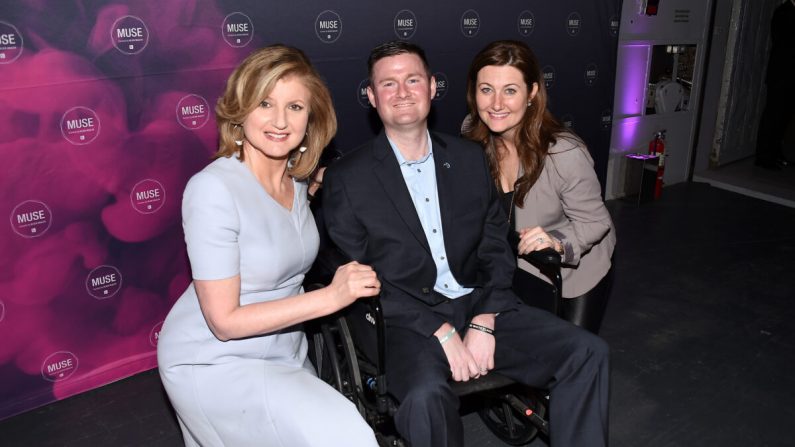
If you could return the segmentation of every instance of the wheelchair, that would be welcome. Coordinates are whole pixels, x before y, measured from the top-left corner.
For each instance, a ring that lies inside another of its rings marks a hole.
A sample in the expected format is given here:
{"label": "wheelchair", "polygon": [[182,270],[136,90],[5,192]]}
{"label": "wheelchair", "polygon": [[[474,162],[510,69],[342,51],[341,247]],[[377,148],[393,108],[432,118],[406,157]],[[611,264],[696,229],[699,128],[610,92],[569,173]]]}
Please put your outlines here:
{"label": "wheelchair", "polygon": [[[309,355],[320,378],[330,384],[352,402],[374,431],[380,447],[404,447],[408,445],[398,434],[393,424],[393,416],[399,404],[389,393],[385,367],[385,323],[379,297],[358,300],[340,312],[306,323],[306,331],[310,346]],[[460,399],[474,400],[479,417],[490,431],[508,445],[518,446],[527,444],[540,434],[548,438],[549,423],[547,419],[548,395],[546,391],[527,387],[495,372],[464,382],[451,382],[452,389]],[[523,257],[538,267],[552,282],[554,297],[553,312],[558,315],[562,305],[560,265],[560,255],[552,249],[546,249]],[[329,284],[337,267],[347,262],[343,255],[333,249],[325,249],[305,281],[305,291],[315,290]]]}

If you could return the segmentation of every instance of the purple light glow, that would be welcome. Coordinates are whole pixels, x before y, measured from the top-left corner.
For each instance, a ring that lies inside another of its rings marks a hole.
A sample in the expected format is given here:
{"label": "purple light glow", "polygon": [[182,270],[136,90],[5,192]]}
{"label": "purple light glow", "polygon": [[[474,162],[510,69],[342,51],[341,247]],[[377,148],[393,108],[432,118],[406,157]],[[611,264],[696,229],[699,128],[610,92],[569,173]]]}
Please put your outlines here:
{"label": "purple light glow", "polygon": [[[632,117],[621,120],[615,124],[619,127],[613,133],[614,140],[611,144],[614,152],[624,153],[633,152],[637,152],[640,150],[637,146],[637,134],[639,130],[641,119],[640,117]],[[618,141],[614,141],[617,137]]]}
{"label": "purple light glow", "polygon": [[621,62],[618,68],[618,77],[620,81],[617,85],[616,94],[617,116],[622,117],[643,115],[645,92],[647,84],[647,73],[651,49],[651,45],[626,45],[619,49],[619,58]]}
{"label": "purple light glow", "polygon": [[634,147],[639,125],[644,112],[649,62],[651,51],[651,45],[645,44],[634,44],[619,46],[617,74],[616,80],[614,126],[619,127],[614,131],[611,145],[614,151],[624,153],[638,151]]}

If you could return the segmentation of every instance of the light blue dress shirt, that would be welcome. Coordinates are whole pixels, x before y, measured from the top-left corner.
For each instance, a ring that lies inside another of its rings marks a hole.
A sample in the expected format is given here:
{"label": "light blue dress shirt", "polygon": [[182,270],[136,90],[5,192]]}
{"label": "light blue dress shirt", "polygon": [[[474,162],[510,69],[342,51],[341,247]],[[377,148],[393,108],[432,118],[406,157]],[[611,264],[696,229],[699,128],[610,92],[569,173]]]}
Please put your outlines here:
{"label": "light blue dress shirt", "polygon": [[434,290],[449,298],[454,299],[469,293],[474,289],[462,287],[451,273],[447,258],[441,220],[432,144],[429,132],[428,135],[428,154],[418,161],[407,161],[392,140],[388,139],[398,161],[404,180],[409,191],[427,240],[436,266],[437,274]]}

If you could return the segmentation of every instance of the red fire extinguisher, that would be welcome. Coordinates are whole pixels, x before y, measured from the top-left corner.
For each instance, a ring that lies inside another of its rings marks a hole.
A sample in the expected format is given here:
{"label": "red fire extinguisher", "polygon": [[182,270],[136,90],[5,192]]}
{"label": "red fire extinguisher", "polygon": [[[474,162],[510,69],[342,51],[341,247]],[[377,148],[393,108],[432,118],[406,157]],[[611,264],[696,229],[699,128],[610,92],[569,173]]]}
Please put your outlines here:
{"label": "red fire extinguisher", "polygon": [[664,170],[665,170],[664,161],[666,155],[664,154],[665,148],[665,130],[661,130],[656,132],[653,139],[649,144],[649,155],[658,155],[658,166],[654,189],[654,199],[659,199],[662,193]]}

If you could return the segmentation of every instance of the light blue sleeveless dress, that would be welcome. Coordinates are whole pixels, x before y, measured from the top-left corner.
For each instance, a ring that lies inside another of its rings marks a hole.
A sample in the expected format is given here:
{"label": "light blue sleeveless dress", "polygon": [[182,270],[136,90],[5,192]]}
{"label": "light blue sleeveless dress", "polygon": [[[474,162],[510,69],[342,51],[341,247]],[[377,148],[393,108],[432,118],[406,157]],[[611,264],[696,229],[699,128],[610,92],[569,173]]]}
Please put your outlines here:
{"label": "light blue sleeveless dress", "polygon": [[[222,342],[213,335],[203,317],[192,282],[168,314],[158,340],[158,363],[160,376],[178,418],[187,446],[376,446],[375,437],[352,403],[317,377],[307,358],[307,340],[300,328],[290,328],[266,335]],[[306,184],[295,182],[292,210],[285,209],[265,191],[248,168],[234,157],[217,159],[190,180],[184,194],[182,207],[184,232],[194,280],[215,280],[229,278],[239,274],[241,278],[240,305],[278,299],[302,293],[302,282],[317,254],[319,241],[318,232],[306,198]]]}

